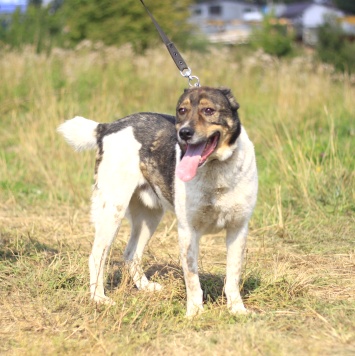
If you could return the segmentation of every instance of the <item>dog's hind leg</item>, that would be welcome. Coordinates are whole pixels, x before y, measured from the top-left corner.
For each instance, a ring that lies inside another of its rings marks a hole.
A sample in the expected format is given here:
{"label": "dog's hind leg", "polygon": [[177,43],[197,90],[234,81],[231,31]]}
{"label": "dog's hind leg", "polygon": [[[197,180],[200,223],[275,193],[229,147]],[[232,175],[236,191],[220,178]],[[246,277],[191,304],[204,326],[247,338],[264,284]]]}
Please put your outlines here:
{"label": "dog's hind leg", "polygon": [[113,302],[104,294],[104,270],[107,257],[110,247],[119,229],[121,221],[124,215],[124,206],[119,206],[114,202],[103,198],[101,192],[98,191],[94,193],[93,202],[93,210],[95,209],[93,216],[95,227],[95,239],[93,245],[91,254],[89,258],[90,280],[90,287],[91,297],[95,302],[110,304]]}
{"label": "dog's hind leg", "polygon": [[95,238],[89,260],[90,278],[90,287],[91,297],[94,301],[98,302],[111,304],[112,302],[104,293],[104,269],[108,253],[111,245],[119,229],[122,220],[125,214],[131,198],[142,176],[139,167],[139,150],[141,146],[135,139],[131,128],[127,128],[116,133],[111,134],[103,138],[103,154],[98,160],[98,167],[96,181],[92,201],[92,217],[95,227]]}
{"label": "dog's hind leg", "polygon": [[248,222],[240,228],[236,229],[227,229],[227,235],[226,239],[227,249],[227,264],[226,277],[225,292],[227,299],[227,306],[232,314],[243,313],[247,312],[242,300],[239,289],[239,284],[241,273],[244,254],[248,229]]}
{"label": "dog's hind leg", "polygon": [[131,199],[127,213],[127,217],[129,218],[131,225],[131,235],[127,246],[124,253],[124,257],[129,269],[130,275],[138,289],[153,291],[158,291],[162,288],[160,284],[153,282],[149,282],[141,266],[141,261],[144,249],[153,234],[163,215],[163,208],[150,208],[145,205],[135,193]]}

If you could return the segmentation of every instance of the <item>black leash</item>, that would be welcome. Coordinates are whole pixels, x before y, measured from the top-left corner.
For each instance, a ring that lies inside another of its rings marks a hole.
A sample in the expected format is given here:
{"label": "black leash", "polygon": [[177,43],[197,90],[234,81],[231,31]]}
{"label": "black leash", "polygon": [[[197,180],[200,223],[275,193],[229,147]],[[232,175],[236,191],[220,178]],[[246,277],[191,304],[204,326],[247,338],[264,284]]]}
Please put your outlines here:
{"label": "black leash", "polygon": [[190,75],[192,72],[173,43],[169,39],[159,25],[155,19],[146,6],[143,0],[140,0],[155,26],[162,40],[166,46],[171,56],[180,72],[182,76],[188,78],[189,87],[190,86],[200,87],[200,82],[198,77]]}

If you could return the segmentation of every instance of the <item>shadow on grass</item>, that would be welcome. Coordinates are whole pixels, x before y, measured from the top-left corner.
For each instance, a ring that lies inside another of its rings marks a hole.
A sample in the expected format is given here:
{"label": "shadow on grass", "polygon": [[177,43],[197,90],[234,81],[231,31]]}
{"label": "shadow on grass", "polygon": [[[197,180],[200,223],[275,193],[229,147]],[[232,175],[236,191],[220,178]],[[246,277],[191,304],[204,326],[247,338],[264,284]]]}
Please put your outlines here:
{"label": "shadow on grass", "polygon": [[245,280],[244,281],[244,282],[241,289],[241,294],[243,298],[248,298],[248,296],[252,294],[256,289],[260,287],[261,283],[261,280],[259,276],[255,276],[251,275]]}
{"label": "shadow on grass", "polygon": [[9,233],[5,232],[0,232],[0,261],[8,261],[12,262],[17,261],[19,257],[24,256],[30,257],[35,255],[42,254],[52,256],[58,253],[58,250],[50,247],[48,245],[38,241],[30,236],[31,235],[25,236],[15,237]]}
{"label": "shadow on grass", "polygon": [[[199,275],[203,296],[204,302],[208,302],[215,303],[224,298],[224,291],[225,275],[208,273],[201,271]],[[164,283],[164,280],[175,280],[175,283],[184,284],[183,272],[181,266],[177,264],[167,263],[169,264],[153,264],[144,269],[148,279]],[[107,288],[111,291],[115,289],[122,283],[133,283],[131,279],[128,277],[128,272],[123,262],[115,262],[114,265],[115,270],[110,273],[107,280]],[[241,294],[243,298],[248,298],[249,295],[261,285],[260,278],[256,276],[249,276],[244,282],[241,289]]]}
{"label": "shadow on grass", "polygon": [[[153,264],[143,269],[145,273],[149,280],[162,280],[170,278],[183,281],[183,277],[182,270],[179,265],[171,264]],[[111,265],[112,271],[108,275],[106,283],[106,288],[111,291],[112,291],[121,285],[121,283],[134,283],[128,275],[128,269],[123,261],[114,261]]]}

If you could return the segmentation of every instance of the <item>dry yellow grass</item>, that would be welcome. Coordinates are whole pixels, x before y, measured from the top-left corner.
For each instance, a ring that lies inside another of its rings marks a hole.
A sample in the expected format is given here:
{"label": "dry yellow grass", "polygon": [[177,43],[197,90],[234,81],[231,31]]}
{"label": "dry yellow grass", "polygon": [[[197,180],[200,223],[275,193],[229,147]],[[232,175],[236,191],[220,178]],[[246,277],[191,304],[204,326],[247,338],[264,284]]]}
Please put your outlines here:
{"label": "dry yellow grass", "polygon": [[198,319],[190,321],[184,319],[185,295],[181,268],[179,264],[175,229],[169,231],[174,218],[167,216],[149,247],[145,259],[145,269],[165,286],[164,290],[156,295],[136,291],[124,270],[121,257],[128,233],[127,225],[123,227],[113,249],[107,287],[110,295],[118,305],[114,307],[96,307],[89,301],[87,259],[92,238],[92,228],[88,219],[88,210],[63,207],[49,211],[39,209],[29,212],[1,207],[2,260],[1,326],[2,350],[17,354],[152,354],[224,354],[273,354],[277,355],[304,354],[324,355],[331,354],[350,354],[354,349],[354,253],[330,254],[305,254],[279,240],[262,240],[251,233],[243,284],[246,305],[255,313],[251,316],[233,317],[228,314],[222,293],[225,263],[224,240],[219,236],[205,238],[202,242],[200,272],[206,299],[206,312]]}
{"label": "dry yellow grass", "polygon": [[147,294],[136,290],[127,276],[121,257],[130,230],[125,222],[111,252],[107,280],[108,293],[117,303],[114,307],[96,306],[89,301],[87,260],[92,241],[93,229],[89,220],[89,203],[94,153],[74,154],[55,132],[57,125],[67,118],[80,115],[100,121],[110,121],[136,111],[158,111],[172,113],[177,99],[186,84],[179,76],[163,49],[148,52],[144,57],[135,57],[128,48],[90,52],[56,52],[49,57],[35,55],[29,48],[23,53],[2,53],[0,60],[0,138],[0,352],[13,355],[66,354],[219,355],[349,355],[355,353],[355,262],[354,175],[355,89],[349,78],[336,78],[328,69],[307,59],[280,62],[261,55],[235,60],[233,52],[224,50],[203,54],[188,53],[189,63],[204,84],[230,86],[241,104],[241,119],[256,147],[260,178],[260,191],[257,208],[252,219],[242,286],[246,306],[253,311],[252,315],[236,317],[228,314],[223,293],[225,270],[225,250],[223,234],[204,237],[201,243],[200,271],[206,306],[203,316],[191,321],[185,319],[185,291],[178,257],[176,223],[172,214],[166,216],[145,253],[144,266],[151,278],[160,281],[165,287],[161,293]]}

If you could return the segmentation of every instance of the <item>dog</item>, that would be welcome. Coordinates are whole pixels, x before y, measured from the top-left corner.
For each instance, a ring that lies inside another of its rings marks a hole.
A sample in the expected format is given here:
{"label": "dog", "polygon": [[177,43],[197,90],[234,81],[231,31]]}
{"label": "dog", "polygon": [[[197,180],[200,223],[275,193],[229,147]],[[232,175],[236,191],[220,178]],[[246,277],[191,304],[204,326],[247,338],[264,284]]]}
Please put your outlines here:
{"label": "dog", "polygon": [[246,312],[239,290],[239,284],[248,229],[248,223],[256,203],[258,186],[257,170],[254,147],[241,123],[237,112],[240,107],[229,88],[193,87],[184,91],[177,104],[175,117],[165,114],[145,112],[130,115],[111,123],[100,123],[80,117],[76,117],[63,123],[58,129],[69,144],[77,150],[97,149],[95,179],[92,198],[92,218],[95,228],[95,237],[89,261],[91,298],[98,303],[114,303],[104,292],[104,268],[108,252],[125,216],[129,219],[131,226],[130,238],[124,253],[124,259],[129,267],[130,276],[139,290],[159,291],[162,286],[148,280],[141,266],[143,251],[166,210],[174,211],[177,218],[180,254],[187,294],[187,317],[192,317],[203,311],[203,295],[198,276],[198,262],[199,240],[202,235],[214,233],[226,229],[227,261],[225,291],[228,309],[234,314]]}

